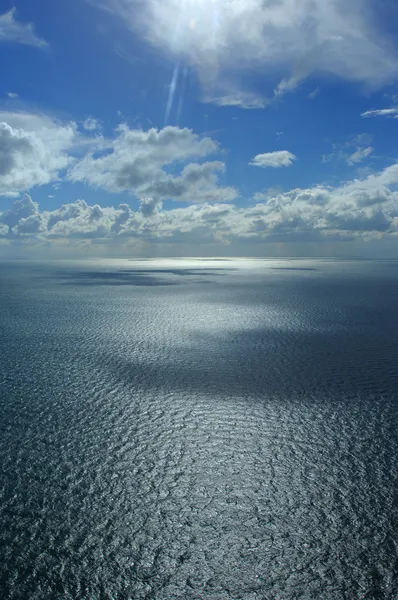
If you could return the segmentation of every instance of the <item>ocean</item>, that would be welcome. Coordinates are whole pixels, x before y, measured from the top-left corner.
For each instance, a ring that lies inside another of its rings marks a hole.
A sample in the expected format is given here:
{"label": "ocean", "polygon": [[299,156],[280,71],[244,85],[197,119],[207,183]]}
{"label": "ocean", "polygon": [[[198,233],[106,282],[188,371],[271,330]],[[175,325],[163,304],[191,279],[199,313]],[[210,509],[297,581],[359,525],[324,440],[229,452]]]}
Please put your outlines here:
{"label": "ocean", "polygon": [[398,261],[304,260],[178,260],[28,261],[12,261],[0,263],[0,599],[173,600],[396,600],[398,596]]}

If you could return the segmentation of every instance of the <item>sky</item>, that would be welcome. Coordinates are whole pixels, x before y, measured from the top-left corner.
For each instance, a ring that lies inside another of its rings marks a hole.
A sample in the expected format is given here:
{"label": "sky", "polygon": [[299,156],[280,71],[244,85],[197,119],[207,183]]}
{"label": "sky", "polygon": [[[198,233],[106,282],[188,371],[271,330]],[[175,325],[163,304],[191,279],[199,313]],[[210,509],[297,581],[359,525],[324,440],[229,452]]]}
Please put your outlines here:
{"label": "sky", "polygon": [[17,0],[0,2],[0,257],[92,257],[233,256],[330,256],[398,258],[398,5],[395,0],[131,0]]}

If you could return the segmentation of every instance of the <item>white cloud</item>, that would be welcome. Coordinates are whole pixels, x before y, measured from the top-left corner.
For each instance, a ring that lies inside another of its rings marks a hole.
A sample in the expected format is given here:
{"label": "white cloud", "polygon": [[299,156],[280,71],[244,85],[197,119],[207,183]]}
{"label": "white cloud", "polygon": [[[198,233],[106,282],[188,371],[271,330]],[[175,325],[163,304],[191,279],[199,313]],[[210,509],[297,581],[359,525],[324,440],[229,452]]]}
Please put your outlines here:
{"label": "white cloud", "polygon": [[92,117],[87,117],[83,123],[83,128],[88,131],[93,131],[97,130],[101,128],[101,126],[100,122],[96,119]]}
{"label": "white cloud", "polygon": [[0,193],[15,193],[29,189],[37,185],[43,185],[59,178],[59,173],[70,165],[72,160],[70,153],[78,142],[78,136],[75,123],[61,124],[45,116],[26,113],[16,113],[0,111]]}
{"label": "white cloud", "polygon": [[17,97],[20,96],[16,93],[12,92],[8,92],[7,94],[8,98],[13,99],[19,98]]}
{"label": "white cloud", "polygon": [[11,42],[43,48],[48,46],[47,42],[36,35],[34,27],[31,23],[22,23],[17,21],[15,17],[17,9],[13,8],[0,16],[0,42]]}
{"label": "white cloud", "polygon": [[253,159],[249,164],[253,166],[264,167],[271,167],[275,168],[291,166],[296,158],[296,156],[288,151],[285,150],[281,151],[277,151],[266,153],[256,155]]}
{"label": "white cloud", "polygon": [[[218,151],[218,144],[208,137],[202,138],[190,130],[169,126],[159,131],[153,128],[148,131],[129,129],[125,124],[117,128],[117,137],[103,146],[102,152],[89,154],[70,170],[68,178],[72,181],[82,181],[92,186],[102,188],[112,192],[128,191],[140,198],[151,197],[158,201],[171,199],[189,202],[228,201],[237,197],[237,191],[230,187],[218,187],[218,173],[224,171],[224,163],[217,161],[187,164],[180,170],[182,165],[193,158],[201,158]],[[176,175],[171,173],[177,169],[181,171]]]}
{"label": "white cloud", "polygon": [[[276,96],[292,89],[303,80],[315,74],[338,76],[344,79],[376,86],[396,78],[398,71],[397,53],[386,34],[378,28],[378,3],[368,0],[352,0],[346,3],[339,0],[191,0],[148,0],[144,2],[133,0],[102,0],[99,4],[119,15],[127,26],[157,47],[167,52],[173,57],[196,66],[203,86],[204,98],[219,103],[246,106],[239,99],[239,91],[246,90],[247,72],[255,70],[257,82],[260,71],[268,82],[280,82],[276,88]],[[273,96],[273,84],[268,95]]]}
{"label": "white cloud", "polygon": [[100,238],[105,237],[111,234],[111,228],[115,225],[119,211],[113,208],[103,208],[98,205],[89,206],[84,200],[77,200],[76,202],[62,206],[54,211],[45,211],[42,213],[47,225],[47,236],[54,238]]}
{"label": "white cloud", "polygon": [[83,182],[93,187],[117,193],[127,191],[139,198],[152,197],[155,203],[170,199],[186,202],[230,201],[238,196],[234,187],[219,187],[219,179],[225,168],[224,163],[218,160],[202,162],[195,162],[219,151],[218,144],[209,137],[201,137],[190,130],[177,127],[166,127],[158,131],[153,128],[147,131],[139,129],[130,129],[124,124],[117,127],[114,139],[106,139],[100,135],[85,135],[78,131],[76,122],[62,123],[42,115],[0,111],[0,195],[14,195],[37,186],[67,179],[74,182]]}
{"label": "white cloud", "polygon": [[[135,211],[126,204],[121,204],[118,208],[89,205],[81,199],[51,211],[40,211],[38,204],[26,195],[15,201],[12,208],[0,215],[0,232],[11,244],[26,240],[56,244],[78,244],[83,241],[95,244],[104,244],[121,249],[132,243],[150,244],[153,252],[154,246],[166,244],[168,249],[185,244],[193,251],[199,247],[218,245],[220,254],[225,244],[237,249],[246,244],[257,244],[261,242],[284,243],[356,241],[394,237],[398,235],[398,164],[394,164],[380,172],[333,188],[321,186],[305,189],[296,189],[285,192],[269,189],[266,195],[258,193],[252,206],[239,207],[231,203],[203,203],[166,210],[162,209],[161,203],[152,197],[142,198],[140,208]],[[264,252],[264,246],[258,245],[259,253]]]}
{"label": "white cloud", "polygon": [[362,118],[371,117],[382,116],[387,117],[398,118],[398,107],[393,107],[393,108],[370,110],[363,113],[361,115]]}
{"label": "white cloud", "polygon": [[31,197],[26,193],[21,199],[15,200],[11,208],[1,214],[0,220],[2,224],[7,225],[11,229],[28,218],[30,217],[39,215],[39,207],[37,203],[33,201]]}

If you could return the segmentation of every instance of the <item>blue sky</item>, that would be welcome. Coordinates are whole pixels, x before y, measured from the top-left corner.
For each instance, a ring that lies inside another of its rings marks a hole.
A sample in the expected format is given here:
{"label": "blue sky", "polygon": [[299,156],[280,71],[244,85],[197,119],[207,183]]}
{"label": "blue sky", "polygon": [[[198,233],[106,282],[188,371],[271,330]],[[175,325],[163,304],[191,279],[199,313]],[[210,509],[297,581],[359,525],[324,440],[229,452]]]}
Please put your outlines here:
{"label": "blue sky", "polygon": [[27,254],[130,256],[141,255],[320,255],[398,256],[398,153],[395,142],[398,123],[398,8],[394,2],[319,0],[73,0],[66,2],[18,0],[16,5],[0,0],[0,254]]}

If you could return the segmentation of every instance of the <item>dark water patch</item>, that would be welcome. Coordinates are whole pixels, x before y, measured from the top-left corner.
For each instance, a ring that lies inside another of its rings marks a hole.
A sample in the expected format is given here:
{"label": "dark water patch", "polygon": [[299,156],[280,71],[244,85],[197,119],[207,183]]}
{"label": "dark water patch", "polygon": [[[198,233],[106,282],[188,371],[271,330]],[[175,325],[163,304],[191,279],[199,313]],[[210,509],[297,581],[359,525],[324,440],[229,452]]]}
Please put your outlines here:
{"label": "dark water patch", "polygon": [[117,269],[113,271],[97,270],[87,271],[75,269],[71,270],[66,269],[44,276],[58,280],[63,283],[69,285],[90,286],[99,285],[122,286],[126,285],[137,286],[171,286],[180,284],[179,278],[189,278],[191,283],[206,282],[203,278],[208,277],[219,277],[224,276],[229,272],[233,272],[235,269],[183,269],[155,269]]}
{"label": "dark water patch", "polygon": [[318,270],[316,268],[304,267],[271,267],[272,270],[287,271],[314,271]]}

